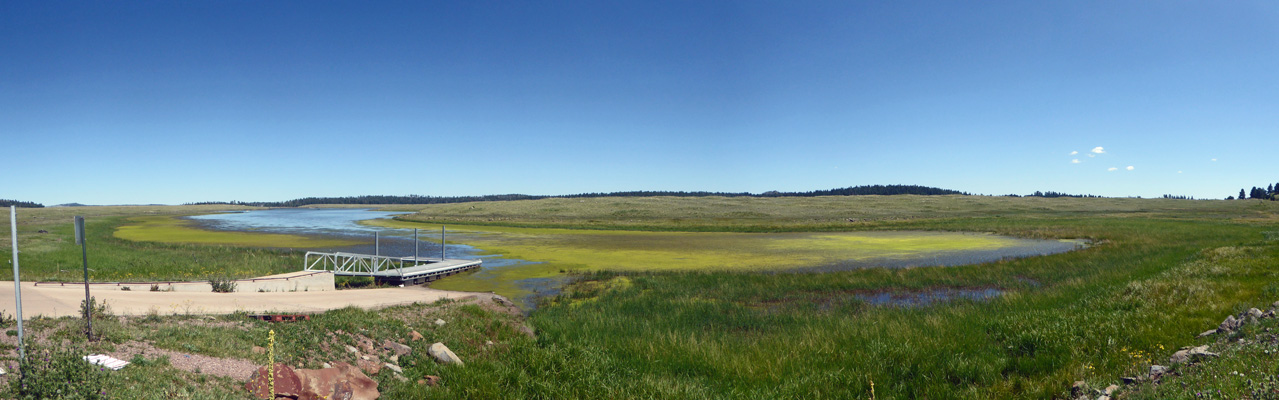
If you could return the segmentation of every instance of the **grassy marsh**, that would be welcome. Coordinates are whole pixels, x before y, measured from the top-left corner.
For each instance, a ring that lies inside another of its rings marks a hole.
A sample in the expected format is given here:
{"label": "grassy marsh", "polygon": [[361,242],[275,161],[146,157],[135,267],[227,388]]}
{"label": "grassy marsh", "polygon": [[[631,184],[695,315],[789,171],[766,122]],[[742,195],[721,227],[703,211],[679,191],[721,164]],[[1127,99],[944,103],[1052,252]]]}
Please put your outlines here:
{"label": "grassy marsh", "polygon": [[[1088,238],[1098,245],[1074,252],[948,268],[871,269],[825,273],[772,274],[749,271],[676,272],[640,267],[633,271],[587,273],[565,293],[546,302],[528,317],[537,329],[537,340],[510,337],[501,317],[461,308],[475,329],[458,332],[464,358],[487,351],[478,346],[491,331],[503,338],[500,356],[468,358],[466,368],[412,370],[445,376],[446,389],[391,393],[422,397],[516,398],[869,398],[872,381],[877,399],[1063,398],[1074,380],[1105,383],[1145,370],[1155,357],[1203,341],[1194,335],[1217,325],[1226,315],[1279,300],[1279,207],[1271,202],[1114,199],[1031,199],[899,196],[880,198],[761,199],[744,199],[738,210],[721,199],[624,200],[623,204],[669,201],[666,207],[648,207],[653,214],[594,219],[606,202],[575,211],[570,203],[521,202],[447,205],[467,210],[484,207],[491,216],[507,215],[510,220],[478,220],[476,229],[510,232],[530,228],[544,234],[568,226],[633,232],[594,232],[594,237],[640,235],[653,231],[774,232],[864,230],[988,232],[1019,237],[1051,239]],[[857,298],[860,293],[923,291],[935,288],[1000,288],[1005,295],[983,301],[960,300],[923,307],[876,307]],[[115,241],[116,257],[166,257],[186,251],[226,250],[202,256],[234,258],[260,249]],[[376,312],[335,311],[333,322],[307,329],[354,329],[353,321],[370,321],[373,332],[399,332],[401,325]],[[1240,362],[1227,360],[1222,368],[1205,366],[1206,375],[1187,375],[1189,387],[1223,389],[1223,393],[1246,394],[1247,386],[1213,381]],[[1141,398],[1192,398],[1194,391],[1169,388]],[[410,218],[452,224],[461,219],[430,211]],[[882,217],[847,221],[860,203]],[[520,219],[518,213],[552,205],[563,209]],[[1252,352],[1247,357],[1262,358],[1273,367],[1272,354]],[[235,335],[221,335],[237,342],[222,347],[245,346]],[[106,228],[125,220],[97,221]],[[321,331],[308,331],[298,337],[313,337]],[[436,207],[402,206],[429,211]],[[20,226],[28,235],[35,226]]]}
{"label": "grassy marsh", "polygon": [[[775,271],[863,262],[926,262],[961,257],[974,251],[993,251],[1013,256],[1037,244],[1026,240],[988,234],[912,231],[878,232],[779,232],[775,233],[642,231],[449,225],[452,241],[479,247],[487,254],[500,254],[504,257],[537,262],[541,264],[486,269],[449,277],[431,285],[437,288],[453,290],[492,291],[517,299],[529,293],[517,283],[527,279],[554,279],[565,274],[604,271]],[[437,230],[440,226],[399,220],[378,219],[363,221],[367,225],[397,228],[421,228],[427,231]]]}

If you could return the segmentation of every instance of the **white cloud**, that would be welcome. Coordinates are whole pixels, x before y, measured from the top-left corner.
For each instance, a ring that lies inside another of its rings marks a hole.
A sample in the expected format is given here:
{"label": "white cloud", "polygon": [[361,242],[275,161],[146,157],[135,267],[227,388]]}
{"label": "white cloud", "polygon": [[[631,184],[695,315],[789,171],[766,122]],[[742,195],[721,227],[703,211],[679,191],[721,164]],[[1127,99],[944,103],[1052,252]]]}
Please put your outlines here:
{"label": "white cloud", "polygon": [[1180,171],[1180,170],[1176,172],[1179,174],[1183,173],[1183,171]]}
{"label": "white cloud", "polygon": [[1212,157],[1211,161],[1215,162],[1219,160],[1217,158],[1213,158]]}
{"label": "white cloud", "polygon": [[1116,171],[1119,169],[1115,167],[1111,167],[1106,170],[1111,172]]}
{"label": "white cloud", "polygon": [[1128,166],[1127,165],[1126,170],[1130,171],[1134,170],[1134,166]]}
{"label": "white cloud", "polygon": [[1088,154],[1087,156],[1090,158],[1093,158],[1097,155],[1093,154]]}
{"label": "white cloud", "polygon": [[1077,155],[1078,153],[1078,151],[1073,151],[1068,154],[1070,155]]}
{"label": "white cloud", "polygon": [[1072,159],[1071,162],[1073,164],[1078,164],[1082,162],[1078,159]]}
{"label": "white cloud", "polygon": [[1100,154],[1104,154],[1105,152],[1104,148],[1099,146],[1094,148],[1090,151],[1093,153]]}

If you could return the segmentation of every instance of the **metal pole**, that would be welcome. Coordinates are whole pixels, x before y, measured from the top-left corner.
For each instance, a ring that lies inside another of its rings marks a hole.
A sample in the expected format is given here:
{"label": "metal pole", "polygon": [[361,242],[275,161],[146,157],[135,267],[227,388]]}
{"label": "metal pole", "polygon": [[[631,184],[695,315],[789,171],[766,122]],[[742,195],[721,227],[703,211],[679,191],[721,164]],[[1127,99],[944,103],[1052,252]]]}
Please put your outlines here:
{"label": "metal pole", "polygon": [[444,261],[446,253],[445,251],[446,247],[446,238],[445,227],[443,224],[441,227],[441,262]]}
{"label": "metal pole", "polygon": [[19,261],[17,240],[16,217],[16,206],[11,206],[11,238],[13,258],[13,275],[15,290],[17,333],[20,359],[25,360],[25,347],[23,343],[23,321],[19,269]]}
{"label": "metal pole", "polygon": [[420,243],[418,237],[418,229],[414,227],[414,239],[415,245],[414,262],[414,266],[418,266],[419,248]]}
{"label": "metal pole", "polygon": [[[89,341],[93,341],[92,330],[92,311],[93,305],[91,301],[88,279],[87,256],[87,233],[82,235],[81,239],[82,253],[82,261],[86,296],[85,303],[86,334]],[[83,226],[83,216],[76,216],[75,218],[80,225]]]}
{"label": "metal pole", "polygon": [[380,254],[380,248],[379,233],[375,231],[375,256],[381,255]]}

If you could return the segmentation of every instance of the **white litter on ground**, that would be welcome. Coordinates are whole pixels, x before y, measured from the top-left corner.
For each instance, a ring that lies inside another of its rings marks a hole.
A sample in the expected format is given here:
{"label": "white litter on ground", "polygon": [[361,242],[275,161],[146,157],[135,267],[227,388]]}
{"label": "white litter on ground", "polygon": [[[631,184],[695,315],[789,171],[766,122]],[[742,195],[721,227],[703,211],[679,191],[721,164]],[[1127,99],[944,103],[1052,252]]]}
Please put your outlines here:
{"label": "white litter on ground", "polygon": [[85,356],[84,359],[93,364],[102,366],[114,370],[118,370],[129,364],[129,362],[114,358],[107,355],[97,354],[92,354],[94,355]]}

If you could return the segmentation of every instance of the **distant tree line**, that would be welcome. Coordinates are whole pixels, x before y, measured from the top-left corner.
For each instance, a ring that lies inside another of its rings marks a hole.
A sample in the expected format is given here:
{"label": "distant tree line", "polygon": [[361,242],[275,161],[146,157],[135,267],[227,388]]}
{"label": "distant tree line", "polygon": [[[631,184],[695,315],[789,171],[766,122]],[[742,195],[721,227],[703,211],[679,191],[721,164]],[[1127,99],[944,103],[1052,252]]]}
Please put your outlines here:
{"label": "distant tree line", "polygon": [[388,196],[310,197],[278,202],[264,202],[218,201],[186,203],[188,205],[239,205],[269,207],[294,207],[321,204],[437,204],[492,201],[533,200],[551,198],[649,197],[663,196],[682,197],[706,197],[711,196],[734,197],[806,197],[844,195],[901,195],[905,194],[924,195],[968,195],[968,193],[945,189],[914,185],[870,185],[837,189],[802,192],[783,192],[773,191],[757,194],[746,192],[714,192],[698,191],[694,192],[678,191],[631,191],[604,193],[587,193],[549,196],[514,194],[475,196],[454,196],[450,197],[410,195],[406,196]]}
{"label": "distant tree line", "polygon": [[1005,195],[1005,197],[1032,197],[1055,198],[1063,197],[1078,198],[1098,198],[1102,196],[1087,194],[1070,194],[1052,191],[1043,192],[1039,191],[1023,196],[1013,194]]}
{"label": "distant tree line", "polygon": [[45,206],[43,204],[31,202],[5,199],[0,199],[0,207],[5,207],[14,206],[28,208],[42,208]]}
{"label": "distant tree line", "polygon": [[1165,194],[1162,198],[1167,199],[1172,199],[1191,200],[1195,200],[1194,196],[1176,195]]}
{"label": "distant tree line", "polygon": [[[1279,200],[1279,183],[1263,187],[1253,187],[1246,194],[1244,189],[1241,189],[1238,195],[1237,199],[1242,200],[1246,199]],[[1226,198],[1229,200],[1233,200],[1237,198],[1231,196]]]}

